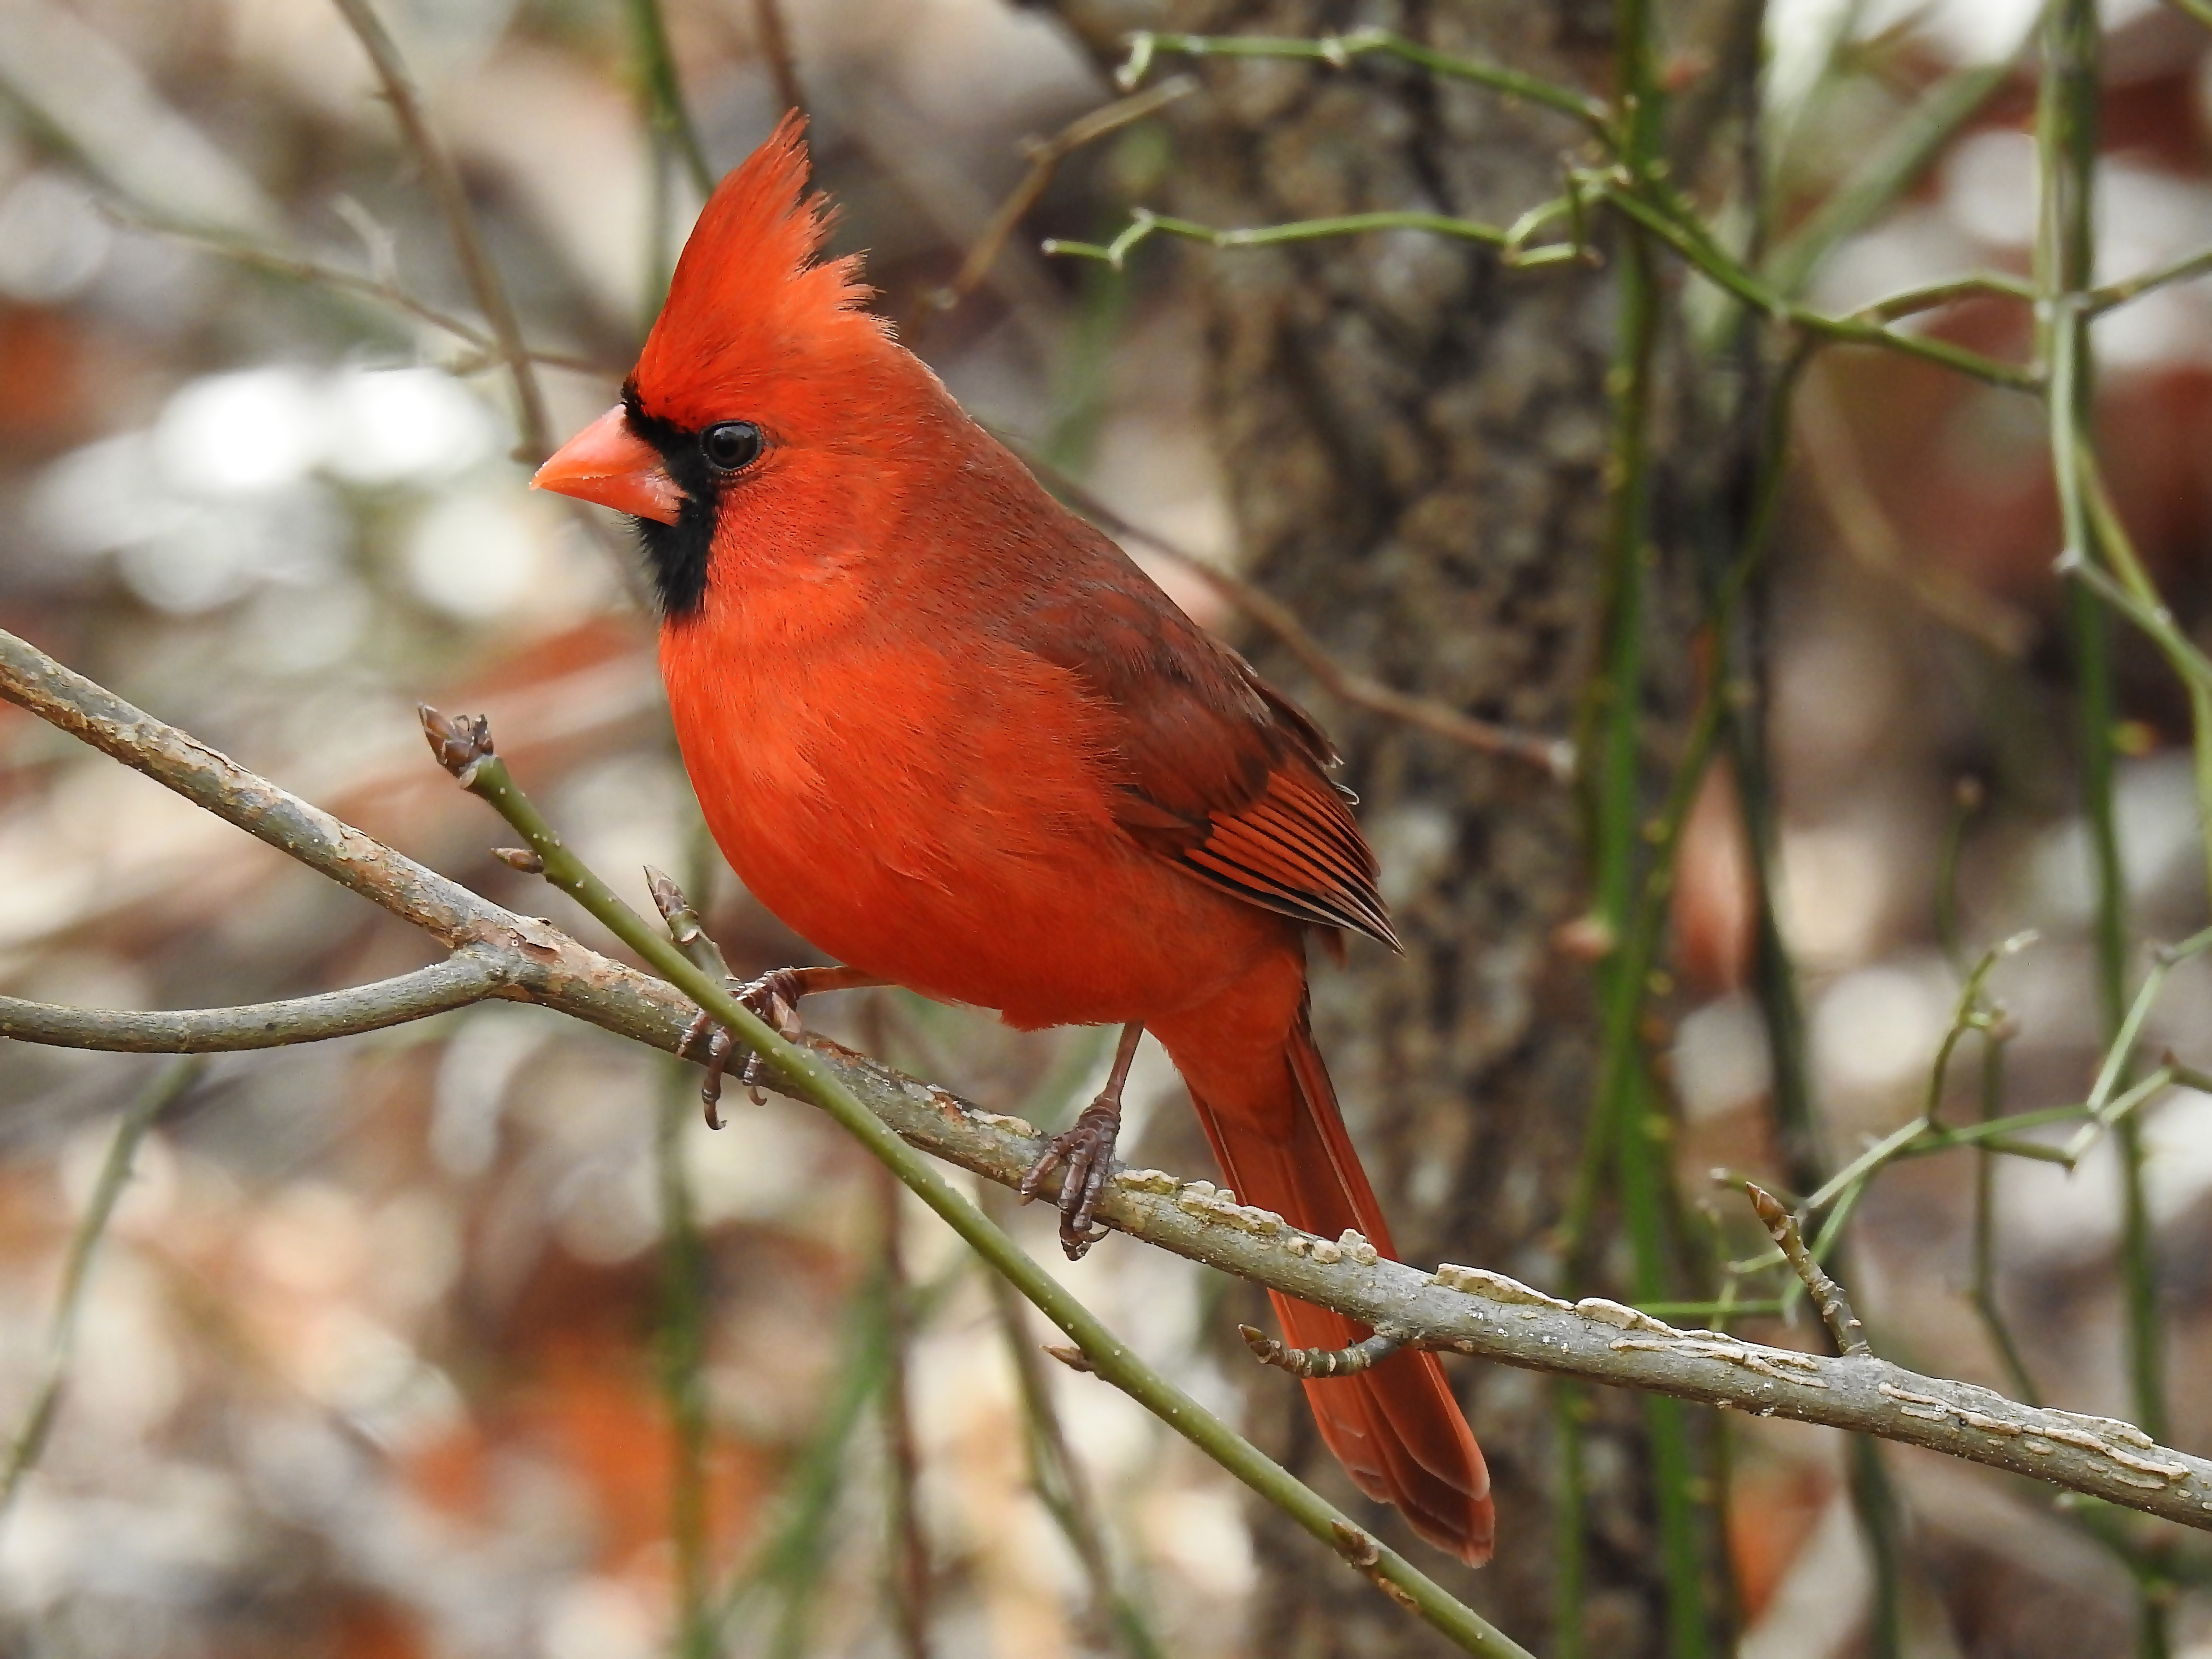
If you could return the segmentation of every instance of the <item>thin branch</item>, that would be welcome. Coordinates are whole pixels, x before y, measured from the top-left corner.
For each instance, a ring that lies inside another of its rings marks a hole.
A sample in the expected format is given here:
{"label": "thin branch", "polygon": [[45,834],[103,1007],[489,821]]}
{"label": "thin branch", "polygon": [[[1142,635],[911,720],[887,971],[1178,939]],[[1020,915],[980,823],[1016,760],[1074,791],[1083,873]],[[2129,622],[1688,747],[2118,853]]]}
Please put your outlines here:
{"label": "thin branch", "polygon": [[1525,251],[1516,240],[1516,231],[1531,222],[1526,215],[1516,227],[1509,228],[1445,214],[1419,210],[1389,210],[1335,216],[1258,227],[1224,229],[1138,208],[1133,210],[1131,223],[1106,245],[1051,238],[1042,244],[1043,252],[1103,261],[1116,270],[1123,269],[1129,252],[1155,235],[1170,235],[1224,249],[1250,248],[1390,230],[1417,230],[1498,248],[1507,267],[1529,269],[1582,260],[1586,250],[1573,243],[1555,243]]}
{"label": "thin branch", "polygon": [[[367,276],[313,258],[144,216],[112,202],[96,204],[102,215],[120,228],[162,239],[256,270],[307,284],[332,288],[363,297],[448,333],[494,362],[499,362],[497,344],[483,329],[425,301],[386,277]],[[528,353],[533,362],[546,367],[612,378],[619,373],[606,364],[572,354],[533,349]]]}
{"label": "thin branch", "polygon": [[2212,249],[2204,249],[2134,276],[2094,289],[2083,295],[2085,309],[2094,318],[2162,288],[2212,273]]}
{"label": "thin branch", "polygon": [[393,40],[368,0],[331,0],[368,56],[410,149],[413,152],[447,228],[474,299],[485,317],[515,387],[520,437],[524,455],[534,464],[552,453],[551,428],[535,370],[507,289],[489,254],[459,170],[431,129],[422,98]]}
{"label": "thin branch", "polygon": [[128,1180],[138,1146],[162,1115],[195,1085],[204,1071],[204,1060],[184,1058],[161,1068],[125,1112],[113,1135],[84,1212],[72,1236],[47,1342],[46,1370],[0,1477],[0,1517],[5,1517],[24,1480],[42,1454],[61,1401],[78,1320],[98,1248]]}
{"label": "thin branch", "polygon": [[2035,624],[2026,611],[1985,592],[1933,561],[1914,557],[1870,483],[1853,434],[1823,374],[1814,374],[1801,394],[1796,424],[1814,491],[1846,551],[1869,572],[1899,585],[1936,618],[2008,658],[2021,658],[2033,640]]}
{"label": "thin branch", "polygon": [[1401,1336],[1378,1332],[1357,1343],[1334,1350],[1291,1347],[1256,1328],[1240,1324],[1237,1332],[1259,1363],[1285,1371],[1301,1379],[1342,1377],[1361,1374],[1406,1346]]}
{"label": "thin branch", "polygon": [[969,250],[952,281],[928,297],[939,310],[951,310],[983,282],[1010,236],[1042,195],[1063,161],[1074,151],[1148,117],[1198,89],[1199,82],[1189,76],[1176,76],[1146,90],[1127,96],[1076,118],[1048,139],[1029,141],[1025,147],[1030,166],[1023,179],[1005,198]]}
{"label": "thin branch", "polygon": [[672,150],[683,162],[692,185],[702,196],[711,191],[716,180],[684,100],[659,0],[628,0],[630,31],[638,57],[637,70],[648,125],[657,142]]}
{"label": "thin branch", "polygon": [[2037,391],[2043,386],[2043,374],[2035,368],[2013,365],[1952,343],[1850,317],[1833,317],[1788,298],[1717,246],[1662,186],[1649,179],[1638,180],[1618,168],[1580,176],[1587,185],[1658,237],[1702,274],[1745,305],[1798,331],[1838,343],[1881,348],[1923,359],[2007,389]]}
{"label": "thin branch", "polygon": [[783,110],[807,113],[808,109],[781,0],[752,0],[752,9],[759,46],[769,67],[778,102]]}
{"label": "thin branch", "polygon": [[2006,273],[1980,272],[1954,277],[1899,292],[1859,309],[1850,315],[1859,320],[1882,325],[1974,298],[2003,299],[2032,303],[2039,297],[2032,283]]}
{"label": "thin branch", "polygon": [[[2023,1407],[1987,1389],[1909,1372],[1879,1359],[1821,1358],[1673,1328],[1626,1306],[1594,1298],[1571,1304],[1492,1273],[1447,1265],[1432,1273],[1381,1259],[1358,1238],[1321,1240],[1224,1195],[1212,1183],[1124,1169],[1101,1202],[1100,1218],[1119,1232],[1431,1347],[1605,1383],[1865,1432],[2022,1474],[2201,1529],[2212,1529],[2212,1462],[2167,1449],[2126,1423]],[[683,989],[594,953],[551,927],[513,914],[453,884],[124,702],[8,634],[0,633],[0,693],[443,939],[512,953],[515,994],[633,1040],[676,1053],[696,1009],[691,990],[715,991],[687,962]],[[816,1036],[794,1048],[760,1026],[748,1036],[767,1045],[781,1075],[823,1079],[909,1145],[1012,1189],[1036,1159],[1045,1137],[1019,1121],[989,1113]],[[1127,1352],[1085,1315],[1074,1336],[1085,1360],[1119,1385]],[[756,1023],[715,992],[715,1017]]]}
{"label": "thin branch", "polygon": [[1226,570],[1129,521],[1081,484],[1025,448],[1009,445],[1052,493],[1085,518],[1119,540],[1138,542],[1197,576],[1280,643],[1324,689],[1346,703],[1409,725],[1481,753],[1501,756],[1538,767],[1562,783],[1572,781],[1577,763],[1571,742],[1479,719],[1433,700],[1405,694],[1340,665],[1283,602],[1234,572]]}
{"label": "thin branch", "polygon": [[1443,77],[1467,81],[1559,112],[1579,122],[1609,148],[1614,141],[1613,112],[1602,101],[1564,86],[1506,67],[1446,53],[1382,28],[1363,28],[1341,35],[1310,39],[1261,36],[1218,36],[1139,31],[1131,36],[1131,53],[1115,78],[1126,90],[1139,87],[1158,55],[1286,58],[1320,62],[1342,69],[1358,58],[1377,55],[1397,58]]}
{"label": "thin branch", "polygon": [[271,1003],[185,1012],[143,1012],[64,1007],[0,996],[0,1037],[72,1048],[144,1054],[197,1054],[267,1048],[368,1032],[416,1021],[500,995],[512,982],[511,963],[499,954],[471,947],[414,972],[357,988]]}
{"label": "thin branch", "polygon": [[1842,1354],[1847,1357],[1869,1357],[1873,1352],[1863,1334],[1863,1322],[1856,1317],[1841,1285],[1824,1271],[1805,1244],[1796,1218],[1770,1194],[1753,1182],[1741,1182],[1756,1213],[1790,1267],[1796,1272]]}

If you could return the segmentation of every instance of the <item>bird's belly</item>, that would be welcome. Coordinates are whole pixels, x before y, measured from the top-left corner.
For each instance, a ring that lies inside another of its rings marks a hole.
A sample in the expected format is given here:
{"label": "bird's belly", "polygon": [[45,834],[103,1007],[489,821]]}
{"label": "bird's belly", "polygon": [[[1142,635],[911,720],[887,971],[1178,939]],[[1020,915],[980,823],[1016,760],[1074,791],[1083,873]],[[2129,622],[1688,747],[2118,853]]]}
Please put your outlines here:
{"label": "bird's belly", "polygon": [[1205,1002],[1285,945],[1292,925],[1208,887],[1141,849],[1112,821],[1109,781],[1065,708],[1036,689],[1000,684],[989,709],[927,698],[926,684],[883,685],[873,696],[848,690],[830,707],[787,708],[772,718],[730,708],[727,683],[704,708],[671,675],[672,704],[686,763],[711,830],[740,880],[779,919],[829,957],[936,999],[991,1008],[1021,1027],[1146,1020]]}

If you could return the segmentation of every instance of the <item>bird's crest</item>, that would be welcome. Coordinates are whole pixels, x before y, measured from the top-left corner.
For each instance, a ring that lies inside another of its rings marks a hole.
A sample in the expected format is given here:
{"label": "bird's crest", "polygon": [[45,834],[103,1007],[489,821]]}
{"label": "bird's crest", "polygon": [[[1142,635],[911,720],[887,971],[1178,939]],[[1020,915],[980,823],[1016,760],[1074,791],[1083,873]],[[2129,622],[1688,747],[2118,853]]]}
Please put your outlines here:
{"label": "bird's crest", "polygon": [[705,205],[675,268],[667,300],[641,354],[635,374],[638,392],[647,411],[689,427],[727,414],[737,400],[837,350],[880,344],[884,337],[882,320],[860,308],[872,292],[859,278],[859,257],[817,258],[834,220],[834,208],[825,195],[805,191],[810,171],[803,116],[793,111],[748,159],[726,176]]}

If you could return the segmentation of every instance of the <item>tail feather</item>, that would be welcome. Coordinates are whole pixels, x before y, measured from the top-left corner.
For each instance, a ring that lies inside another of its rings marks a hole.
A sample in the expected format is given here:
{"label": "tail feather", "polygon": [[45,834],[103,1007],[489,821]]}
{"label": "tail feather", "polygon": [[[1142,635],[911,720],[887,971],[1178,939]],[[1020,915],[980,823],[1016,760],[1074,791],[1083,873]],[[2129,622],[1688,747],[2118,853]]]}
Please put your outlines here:
{"label": "tail feather", "polygon": [[[1354,1376],[1309,1380],[1303,1385],[1323,1438],[1363,1493],[1399,1507],[1422,1539],[1475,1565],[1490,1559],[1495,1522],[1484,1459],[1433,1354],[1406,1352]],[[1166,1039],[1193,1088],[1194,1104],[1225,1177],[1242,1201],[1275,1211],[1297,1227],[1331,1237],[1354,1228],[1386,1255],[1395,1255],[1389,1229],[1342,1122],[1332,1086],[1301,1008],[1281,1054],[1279,1102],[1246,1099],[1217,1110],[1192,1075],[1212,1068],[1184,1064],[1178,1042]],[[1269,1292],[1287,1341],[1298,1347],[1340,1348],[1365,1339],[1370,1329],[1339,1313]]]}

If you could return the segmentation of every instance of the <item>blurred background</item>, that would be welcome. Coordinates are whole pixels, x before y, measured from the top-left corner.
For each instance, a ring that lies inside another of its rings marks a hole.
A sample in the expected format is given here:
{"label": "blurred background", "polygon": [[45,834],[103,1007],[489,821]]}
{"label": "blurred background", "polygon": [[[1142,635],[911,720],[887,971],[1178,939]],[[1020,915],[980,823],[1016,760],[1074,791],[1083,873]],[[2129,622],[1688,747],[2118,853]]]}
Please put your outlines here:
{"label": "blurred background", "polygon": [[[1110,1389],[1038,1360],[1040,1332],[1010,1314],[928,1216],[805,1107],[732,1092],[726,1132],[699,1121],[695,1073],[536,1009],[490,1004],[395,1032],[215,1060],[141,1146],[84,1303],[66,1388],[39,1466],[0,1513],[0,1651],[629,1658],[671,1652],[1233,1655],[1255,1652],[1264,1571],[1241,1493]],[[508,386],[443,224],[367,59],[328,0],[0,0],[0,623],[266,775],[501,901],[612,948],[587,920],[487,849],[505,837],[427,761],[413,707],[483,710],[518,776],[635,904],[647,863],[679,873],[737,967],[810,960],[702,844],[659,692],[627,531],[528,489]],[[2077,806],[2058,544],[2041,414],[2019,397],[1883,354],[1829,355],[1809,374],[1773,554],[1771,754],[1780,799],[1777,913],[1797,958],[1823,1139],[1839,1163],[1919,1111],[1963,971],[1986,947],[2032,928],[1988,981],[2003,1006],[2009,1111],[2080,1101],[2105,1042],[2094,992],[2090,840]],[[1165,204],[1179,167],[1175,117],[1152,118],[1077,151],[988,268],[948,309],[942,291],[1021,178],[1024,138],[1048,135],[1116,97],[1082,28],[1004,0],[665,0],[670,56],[718,172],[767,134],[796,78],[821,180],[882,304],[975,415],[1079,480],[1131,526],[1129,547],[1188,609],[1243,643],[1255,636],[1162,543],[1243,568],[1249,551],[1217,457],[1206,301],[1191,259],[1148,248],[1124,273],[1036,251],[1046,236],[1103,240],[1140,204]],[[513,296],[558,440],[608,405],[699,198],[647,109],[637,9],[614,0],[385,0]],[[1727,1565],[1757,1659],[2135,1651],[2138,1582],[2154,1579],[2171,1652],[2212,1656],[2204,1559],[2171,1544],[2112,1549],[2047,1494],[1934,1457],[1886,1459],[1910,1549],[1884,1590],[1838,1436],[1772,1424],[1736,1425]],[[0,705],[0,988],[55,1003],[152,1008],[215,1006],[355,984],[430,959],[427,941],[142,779]],[[1753,1252],[1705,1172],[1775,1164],[1750,898],[1729,782],[1721,772],[1692,816],[1654,1030],[1685,1199]],[[1803,214],[1942,77],[2021,51],[2028,0],[1778,0],[1767,9],[1767,182],[1778,214]],[[0,1044],[0,1425],[12,1436],[49,1363],[48,1326],[119,1109],[166,1076],[164,1063]],[[2166,289],[2100,324],[2099,426],[2119,506],[2185,622],[2210,603],[2212,295]],[[2071,1173],[2029,1159],[1996,1164],[1993,1286],[2048,1401],[2130,1416],[2118,1182],[2108,1143]],[[2212,240],[2212,33],[2148,0],[2106,5],[2101,275],[2152,267]],[[1831,311],[1966,270],[2024,271],[2036,232],[2029,68],[1993,88],[1908,193],[1817,275],[1812,302]],[[1902,1364],[2011,1388],[1998,1350],[1975,1316],[1976,1167],[1964,1154],[1887,1171],[1868,1191],[1851,1233],[1849,1278],[1882,1350]],[[1104,1054],[1095,1032],[1018,1036],[887,993],[809,1005],[810,1021],[991,1108],[1057,1123],[1089,1095]],[[2133,933],[2176,939],[2207,908],[2179,682],[2124,640],[2117,660],[2124,757],[2116,785]],[[2212,1451],[2212,1097],[2176,1090],[2144,1118],[2173,1444]],[[1067,1267],[1036,1214],[1021,1236],[1116,1328],[1209,1405],[1243,1411],[1248,1378],[1222,1345],[1230,1293],[1165,1255],[1109,1244]],[[1134,1162],[1208,1174],[1157,1051],[1133,1088]],[[2182,964],[2152,1019],[2148,1048],[2211,1066],[2212,968]],[[1978,301],[1936,325],[1978,349],[2017,359],[2030,349],[2027,308]],[[708,1573],[716,1632],[678,1631],[688,1572]],[[1424,843],[1380,836],[1388,891]],[[1760,1339],[1817,1345],[1802,1322],[1739,1322]],[[1287,684],[1332,726],[1344,711],[1310,680]]]}

